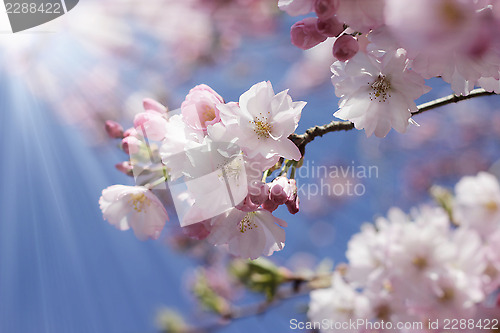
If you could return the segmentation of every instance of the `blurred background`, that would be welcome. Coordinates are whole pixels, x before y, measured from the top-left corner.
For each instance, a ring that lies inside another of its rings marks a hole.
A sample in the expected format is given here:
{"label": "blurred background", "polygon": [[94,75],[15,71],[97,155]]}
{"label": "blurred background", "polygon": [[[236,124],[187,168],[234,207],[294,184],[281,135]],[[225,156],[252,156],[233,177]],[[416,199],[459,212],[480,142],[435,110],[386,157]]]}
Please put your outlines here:
{"label": "blurred background", "polygon": [[[0,142],[5,149],[0,168],[0,332],[12,333],[41,332],[158,332],[162,310],[175,309],[194,325],[210,322],[210,317],[201,311],[189,290],[196,268],[205,263],[199,254],[204,245],[192,246],[171,222],[159,240],[141,242],[130,232],[120,232],[103,220],[97,203],[102,190],[113,184],[133,185],[133,180],[114,169],[114,165],[128,158],[104,133],[104,120],[111,119],[131,126],[134,113],[142,111],[141,102],[144,97],[154,98],[173,109],[178,108],[191,87],[203,83],[208,84],[228,101],[234,101],[254,83],[269,79],[277,92],[289,88],[293,99],[307,101],[297,133],[302,133],[309,127],[331,121],[338,102],[329,79],[329,67],[333,60],[328,42],[305,53],[290,44],[289,28],[297,19],[278,12],[276,0],[150,0],[146,1],[85,0],[62,18],[19,34],[0,33]],[[475,99],[428,112],[417,117],[420,127],[411,126],[406,134],[390,133],[386,139],[366,138],[364,131],[332,133],[309,144],[306,153],[307,172],[298,173],[298,184],[302,191],[300,213],[292,216],[285,210],[277,210],[277,215],[288,222],[286,247],[269,259],[292,270],[313,269],[327,257],[335,264],[344,261],[347,242],[363,223],[385,214],[392,205],[408,210],[413,206],[430,201],[428,190],[432,183],[450,187],[462,176],[487,170],[500,175],[500,126],[499,99],[495,96]],[[308,297],[295,298],[259,316],[238,320],[223,328],[219,332],[288,332],[290,319],[304,320]],[[448,87],[437,78],[427,83],[434,89],[416,102],[424,102],[452,93]],[[350,173],[336,177],[319,172],[321,166],[346,170],[372,167],[372,174],[364,177]],[[327,186],[346,189],[347,182],[358,186],[355,194],[327,191]],[[251,295],[242,299],[243,303],[255,300]]]}

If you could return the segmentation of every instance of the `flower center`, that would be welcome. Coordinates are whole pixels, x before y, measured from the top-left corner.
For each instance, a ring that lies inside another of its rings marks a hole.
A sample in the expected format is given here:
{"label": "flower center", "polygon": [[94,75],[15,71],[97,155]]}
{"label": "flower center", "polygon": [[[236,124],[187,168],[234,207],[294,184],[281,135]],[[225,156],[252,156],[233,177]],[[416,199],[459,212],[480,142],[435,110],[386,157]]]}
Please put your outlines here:
{"label": "flower center", "polygon": [[452,1],[446,0],[439,6],[439,13],[445,22],[449,24],[451,26],[457,26],[465,21],[465,16],[461,10],[457,5],[457,4]]}
{"label": "flower center", "polygon": [[240,177],[244,168],[242,161],[241,156],[235,158],[228,163],[222,163],[217,166],[217,170],[219,170],[218,176],[219,180],[226,180],[224,181],[231,180],[236,181],[236,186],[240,185],[239,183]]}
{"label": "flower center", "polygon": [[216,118],[216,114],[215,109],[213,106],[206,104],[205,104],[201,107],[201,111],[199,115],[200,119],[202,123],[203,124],[207,122],[209,122],[215,119]]}
{"label": "flower center", "polygon": [[239,228],[241,233],[245,233],[246,231],[251,230],[258,227],[258,225],[254,222],[255,212],[250,212],[241,220],[239,224]]}
{"label": "flower center", "polygon": [[414,258],[412,262],[417,268],[419,270],[424,270],[427,266],[428,265],[427,261],[425,257],[418,256]]}
{"label": "flower center", "polygon": [[151,200],[150,199],[146,197],[144,193],[139,193],[137,194],[131,194],[131,197],[129,201],[133,206],[134,210],[138,212],[146,211],[144,210],[151,204]]}
{"label": "flower center", "polygon": [[497,203],[493,201],[490,201],[486,203],[485,202],[484,206],[490,213],[494,213],[498,211],[499,208]]}
{"label": "flower center", "polygon": [[452,301],[455,297],[455,291],[451,288],[443,288],[443,293],[439,298],[440,301],[444,303],[447,302]]}
{"label": "flower center", "polygon": [[268,138],[270,137],[270,133],[273,129],[273,125],[268,122],[268,118],[263,116],[261,117],[256,117],[254,121],[249,122],[254,124],[254,131],[257,135],[259,139],[264,138]]}
{"label": "flower center", "polygon": [[384,75],[379,74],[375,81],[369,86],[373,89],[372,90],[369,94],[370,98],[370,100],[377,100],[378,98],[378,102],[385,102],[387,99],[387,97],[391,97],[390,93],[389,93],[391,89],[391,84],[389,79]]}

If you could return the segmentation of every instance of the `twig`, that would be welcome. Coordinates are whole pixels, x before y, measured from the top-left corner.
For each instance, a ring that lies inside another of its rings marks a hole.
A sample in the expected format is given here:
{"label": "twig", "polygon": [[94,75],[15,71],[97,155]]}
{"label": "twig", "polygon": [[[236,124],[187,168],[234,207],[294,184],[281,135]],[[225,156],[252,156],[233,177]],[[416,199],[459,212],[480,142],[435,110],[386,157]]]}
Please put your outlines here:
{"label": "twig", "polygon": [[306,295],[312,290],[324,288],[328,287],[328,284],[325,284],[324,280],[330,280],[332,274],[322,274],[307,278],[300,276],[294,276],[289,278],[284,282],[290,284],[289,288],[283,289],[276,293],[272,301],[267,300],[260,302],[243,306],[231,306],[228,312],[221,315],[220,320],[202,327],[188,327],[183,330],[176,331],[176,333],[210,333],[230,324],[235,320],[241,319],[262,314],[269,310],[272,307],[274,307],[289,299]]}
{"label": "twig", "polygon": [[[354,129],[354,124],[349,121],[333,121],[329,123],[321,126],[315,126],[306,130],[304,134],[293,134],[289,136],[289,139],[293,141],[300,151],[303,157],[306,145],[319,136],[320,137],[327,133],[341,131],[346,131]],[[422,104],[417,107],[418,111],[412,113],[412,116],[449,104],[477,97],[491,95],[495,95],[495,93],[485,91],[484,89],[474,89],[471,93],[465,96],[454,94]]]}

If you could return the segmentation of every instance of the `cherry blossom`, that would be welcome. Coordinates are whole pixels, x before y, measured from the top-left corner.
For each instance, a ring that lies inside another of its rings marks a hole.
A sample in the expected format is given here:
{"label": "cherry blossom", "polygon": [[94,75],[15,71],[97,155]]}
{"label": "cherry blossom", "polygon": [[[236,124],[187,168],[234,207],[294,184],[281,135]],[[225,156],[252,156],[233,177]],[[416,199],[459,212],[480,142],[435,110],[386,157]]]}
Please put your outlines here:
{"label": "cherry blossom", "polygon": [[497,229],[500,225],[500,187],[497,179],[492,174],[481,172],[476,176],[468,176],[463,178],[456,184],[455,189],[456,197],[454,205],[454,216],[461,225],[474,229],[483,236],[487,236]]}
{"label": "cherry blossom", "polygon": [[293,102],[286,90],[275,95],[270,82],[261,82],[254,85],[246,92],[241,95],[238,103],[230,103],[218,106],[221,114],[221,119],[227,130],[237,138],[236,143],[245,149],[249,157],[260,155],[268,159],[277,155],[289,159],[299,160],[301,156],[300,152],[293,142],[287,137],[294,132],[298,124],[302,110],[306,102]]}
{"label": "cherry blossom", "polygon": [[339,105],[339,109],[334,115],[339,118],[352,121],[357,129],[365,129],[367,136],[374,134],[379,137],[385,137],[392,128],[401,133],[405,132],[412,112],[418,111],[414,100],[430,90],[424,83],[424,79],[410,69],[406,53],[402,48],[394,52],[388,52],[379,58],[369,53],[358,52],[355,56],[346,62],[335,62],[331,68],[333,73],[332,82],[335,87],[336,95],[341,98]]}
{"label": "cherry blossom", "polygon": [[334,57],[341,61],[346,61],[352,58],[359,50],[359,45],[356,39],[349,35],[341,35],[335,42],[333,48],[333,53]]}
{"label": "cherry blossom", "polygon": [[[291,28],[291,40],[292,44],[304,50],[309,49],[319,44],[327,39],[327,36],[321,33],[318,27],[318,18],[308,17],[294,24]],[[323,31],[327,30],[324,23],[321,26]]]}
{"label": "cherry blossom", "polygon": [[219,112],[216,105],[225,103],[224,102],[223,98],[207,85],[202,84],[192,88],[181,106],[182,114],[185,122],[190,126],[198,130],[206,130],[207,125],[212,125],[221,120],[220,119]]}
{"label": "cherry blossom", "polygon": [[168,217],[168,215],[161,201],[149,190],[145,187],[141,186],[135,186],[113,185],[104,190],[99,200],[99,204],[105,219],[119,230],[126,230],[132,228],[137,238],[143,240],[149,238],[158,239]]}
{"label": "cherry blossom", "polygon": [[362,32],[367,32],[371,29],[374,29],[380,26],[384,23],[384,10],[385,0],[339,0],[337,11],[337,15],[340,21],[345,23],[357,31]]}
{"label": "cherry blossom", "polygon": [[[360,293],[351,285],[345,282],[341,275],[336,271],[332,277],[332,284],[331,288],[315,290],[310,293],[310,303],[308,313],[308,317],[315,322],[321,322],[326,319],[334,323],[349,323],[350,320],[355,321],[358,319],[365,319],[371,317],[371,310],[369,302],[366,296]],[[340,330],[336,330],[334,326],[327,325],[327,329],[322,329],[321,332],[358,332],[358,330],[349,327],[344,327]]]}
{"label": "cherry blossom", "polygon": [[285,241],[285,231],[281,228],[287,226],[286,222],[274,216],[266,210],[258,210],[251,212],[244,212],[237,209],[233,209],[228,212],[212,220],[212,231],[208,237],[208,241],[215,245],[226,245],[230,254],[246,258],[255,259],[263,255],[269,256],[274,252],[283,249]]}

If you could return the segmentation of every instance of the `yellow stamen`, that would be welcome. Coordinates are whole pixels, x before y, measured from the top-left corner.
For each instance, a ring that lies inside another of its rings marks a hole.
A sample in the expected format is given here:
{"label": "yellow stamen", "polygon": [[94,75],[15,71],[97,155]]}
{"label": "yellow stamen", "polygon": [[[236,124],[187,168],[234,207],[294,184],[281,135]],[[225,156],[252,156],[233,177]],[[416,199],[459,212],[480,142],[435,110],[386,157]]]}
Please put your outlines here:
{"label": "yellow stamen", "polygon": [[239,224],[240,230],[241,233],[245,233],[246,231],[251,230],[258,227],[258,225],[254,222],[255,214],[257,213],[253,212],[250,212],[241,220]]}
{"label": "yellow stamen", "polygon": [[260,117],[255,117],[254,121],[248,121],[252,124],[254,124],[254,131],[257,135],[259,140],[260,138],[265,139],[270,137],[270,133],[273,129],[273,125],[269,123],[268,118],[269,117],[262,116],[262,112]]}
{"label": "yellow stamen", "polygon": [[147,206],[150,206],[151,202],[151,200],[150,199],[146,197],[145,193],[140,193],[136,194],[131,194],[131,197],[129,201],[137,212],[141,212],[146,210]]}
{"label": "yellow stamen", "polygon": [[391,85],[390,80],[384,75],[379,75],[375,81],[369,86],[371,87],[373,91],[369,93],[370,99],[371,100],[377,100],[378,98],[378,102],[385,102],[390,95]]}

